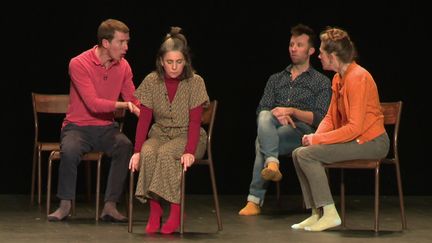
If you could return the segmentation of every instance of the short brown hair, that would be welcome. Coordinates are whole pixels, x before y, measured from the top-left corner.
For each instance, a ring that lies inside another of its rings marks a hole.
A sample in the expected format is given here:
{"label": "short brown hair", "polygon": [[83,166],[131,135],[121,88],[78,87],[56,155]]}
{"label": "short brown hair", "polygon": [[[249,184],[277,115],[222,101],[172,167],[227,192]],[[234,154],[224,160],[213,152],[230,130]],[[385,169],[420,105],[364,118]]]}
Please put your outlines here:
{"label": "short brown hair", "polygon": [[316,38],[315,33],[310,27],[303,24],[297,24],[297,25],[291,28],[291,35],[294,36],[299,36],[303,34],[307,35],[309,38],[308,42],[310,46],[310,47],[314,47]]}
{"label": "short brown hair", "polygon": [[129,33],[129,29],[126,24],[118,20],[112,19],[107,19],[100,24],[98,28],[97,34],[98,44],[100,47],[102,44],[102,40],[104,39],[108,39],[106,40],[111,41],[114,37],[115,30],[124,33]]}

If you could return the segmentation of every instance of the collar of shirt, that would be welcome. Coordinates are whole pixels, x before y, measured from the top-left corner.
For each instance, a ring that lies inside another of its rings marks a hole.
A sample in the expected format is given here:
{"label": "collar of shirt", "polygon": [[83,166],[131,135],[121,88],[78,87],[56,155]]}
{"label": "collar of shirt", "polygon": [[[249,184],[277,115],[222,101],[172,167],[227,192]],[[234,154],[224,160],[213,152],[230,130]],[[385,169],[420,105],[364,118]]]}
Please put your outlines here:
{"label": "collar of shirt", "polygon": [[[100,61],[96,54],[96,48],[99,46],[95,45],[93,48],[92,52],[91,53],[91,57],[90,55],[91,60],[96,66],[100,66],[104,67],[102,63]],[[119,61],[116,61],[112,62],[108,69],[115,65],[119,64]]]}

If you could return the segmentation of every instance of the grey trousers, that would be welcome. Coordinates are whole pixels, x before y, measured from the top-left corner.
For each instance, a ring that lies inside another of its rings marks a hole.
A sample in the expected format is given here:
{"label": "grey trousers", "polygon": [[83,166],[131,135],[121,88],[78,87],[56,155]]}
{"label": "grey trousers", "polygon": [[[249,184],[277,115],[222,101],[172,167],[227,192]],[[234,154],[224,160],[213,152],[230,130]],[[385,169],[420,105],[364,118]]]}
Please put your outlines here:
{"label": "grey trousers", "polygon": [[61,136],[61,160],[59,168],[58,190],[57,197],[63,200],[75,200],[77,176],[77,168],[80,163],[83,154],[90,151],[99,151],[104,152],[107,156],[111,157],[111,162],[105,194],[105,201],[119,202],[128,172],[128,166],[132,151],[132,144],[126,135],[120,132],[117,123],[107,126],[78,126],[74,124],[68,124],[62,129]]}
{"label": "grey trousers", "polygon": [[360,159],[379,159],[383,158],[387,155],[389,148],[389,139],[387,133],[384,133],[376,138],[363,144],[359,144],[354,140],[346,143],[323,145],[312,145],[295,149],[292,154],[293,161],[301,187],[306,208],[317,208],[334,203],[330,190],[326,173],[322,163],[326,163],[328,164],[340,161]]}

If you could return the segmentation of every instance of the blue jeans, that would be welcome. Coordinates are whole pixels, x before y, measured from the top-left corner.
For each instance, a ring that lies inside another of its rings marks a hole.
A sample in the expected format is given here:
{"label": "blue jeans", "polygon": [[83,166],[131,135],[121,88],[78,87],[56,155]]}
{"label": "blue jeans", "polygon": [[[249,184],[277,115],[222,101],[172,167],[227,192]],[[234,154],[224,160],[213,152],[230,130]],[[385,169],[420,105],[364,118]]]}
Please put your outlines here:
{"label": "blue jeans", "polygon": [[270,161],[279,163],[278,156],[281,155],[290,154],[295,149],[301,145],[301,140],[304,134],[308,134],[314,132],[314,129],[309,125],[303,122],[295,122],[297,128],[294,128],[290,125],[283,126],[271,112],[272,111],[261,111],[258,116],[257,125],[257,138],[255,143],[256,153],[252,179],[249,190],[249,194],[247,200],[263,206],[265,194],[269,183],[269,181],[264,180],[261,176],[261,172],[268,162]]}

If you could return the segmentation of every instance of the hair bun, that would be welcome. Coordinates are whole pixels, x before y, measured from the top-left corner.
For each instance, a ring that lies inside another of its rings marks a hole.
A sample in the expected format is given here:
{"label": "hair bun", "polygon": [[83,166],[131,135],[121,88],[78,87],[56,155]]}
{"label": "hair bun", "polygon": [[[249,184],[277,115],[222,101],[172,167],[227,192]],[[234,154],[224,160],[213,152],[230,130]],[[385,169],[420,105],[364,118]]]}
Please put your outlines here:
{"label": "hair bun", "polygon": [[173,26],[172,26],[169,34],[172,35],[180,34],[181,30],[182,30],[181,27]]}

